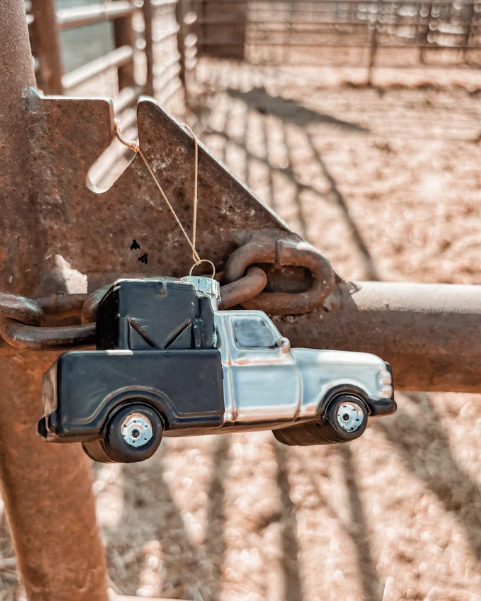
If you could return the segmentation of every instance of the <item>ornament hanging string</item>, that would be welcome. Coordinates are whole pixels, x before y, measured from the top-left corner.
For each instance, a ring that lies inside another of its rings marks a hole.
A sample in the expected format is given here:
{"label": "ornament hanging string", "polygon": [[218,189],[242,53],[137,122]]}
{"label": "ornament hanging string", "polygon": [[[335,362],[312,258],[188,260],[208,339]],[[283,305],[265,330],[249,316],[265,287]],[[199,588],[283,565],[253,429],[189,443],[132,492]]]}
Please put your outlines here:
{"label": "ornament hanging string", "polygon": [[141,157],[157,187],[180,228],[191,249],[194,262],[189,274],[190,275],[195,267],[203,263],[209,263],[213,270],[212,279],[215,275],[215,265],[209,260],[205,259],[201,259],[196,249],[197,227],[198,186],[198,144],[197,139],[190,127],[184,124],[184,126],[190,133],[194,141],[194,187],[193,210],[193,217],[192,240],[188,235],[181,221],[150,166],[138,143],[126,140],[121,135],[119,122],[115,120],[115,130],[116,136],[121,143],[128,147]]}

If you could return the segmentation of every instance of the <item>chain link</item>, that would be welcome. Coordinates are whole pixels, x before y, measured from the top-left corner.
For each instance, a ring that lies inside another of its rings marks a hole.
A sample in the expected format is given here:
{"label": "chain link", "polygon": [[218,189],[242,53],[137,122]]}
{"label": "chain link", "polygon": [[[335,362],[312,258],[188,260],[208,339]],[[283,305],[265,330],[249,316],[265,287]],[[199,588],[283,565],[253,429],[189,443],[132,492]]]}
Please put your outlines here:
{"label": "chain link", "polygon": [[245,308],[255,310],[261,310],[271,315],[294,315],[307,313],[319,309],[327,298],[335,290],[339,278],[335,273],[328,260],[313,247],[304,241],[288,239],[276,240],[268,236],[260,235],[234,251],[226,262],[223,281],[227,284],[239,280],[249,267],[254,264],[272,264],[276,267],[292,266],[305,268],[311,273],[311,285],[307,291],[297,293],[275,292],[262,292],[240,303]]}

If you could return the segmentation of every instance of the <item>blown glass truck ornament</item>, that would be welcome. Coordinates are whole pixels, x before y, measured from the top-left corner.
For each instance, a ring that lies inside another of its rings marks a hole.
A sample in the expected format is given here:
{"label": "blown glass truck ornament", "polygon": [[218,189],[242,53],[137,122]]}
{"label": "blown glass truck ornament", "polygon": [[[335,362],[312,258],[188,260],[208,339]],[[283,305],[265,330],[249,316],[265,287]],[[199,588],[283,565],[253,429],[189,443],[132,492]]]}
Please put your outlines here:
{"label": "blown glass truck ornament", "polygon": [[315,445],[348,442],[358,438],[366,429],[368,418],[389,415],[396,411],[390,366],[377,356],[367,353],[291,348],[288,338],[282,337],[268,316],[261,311],[241,310],[219,311],[220,292],[218,283],[210,278],[190,276],[179,280],[169,278],[123,279],[112,285],[100,304],[97,315],[97,350],[65,352],[43,377],[42,392],[44,415],[38,426],[39,434],[48,442],[81,442],[86,453],[98,462],[137,462],[152,457],[164,436],[182,436],[226,433],[240,431],[272,430],[277,440],[289,445]]}

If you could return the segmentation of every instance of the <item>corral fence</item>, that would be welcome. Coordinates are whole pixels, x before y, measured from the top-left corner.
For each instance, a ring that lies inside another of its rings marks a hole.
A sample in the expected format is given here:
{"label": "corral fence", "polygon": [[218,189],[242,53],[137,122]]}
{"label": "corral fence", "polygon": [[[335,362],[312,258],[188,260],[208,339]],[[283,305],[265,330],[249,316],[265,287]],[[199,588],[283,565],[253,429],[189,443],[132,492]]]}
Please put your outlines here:
{"label": "corral fence", "polygon": [[[27,0],[26,6],[31,44],[38,87],[46,94],[53,95],[69,94],[82,90],[84,85],[113,69],[117,72],[117,92],[122,95],[117,100],[117,109],[119,113],[127,106],[132,105],[141,93],[157,94],[165,104],[181,87],[181,58],[177,46],[177,35],[179,31],[176,0],[115,0],[58,9],[54,0]],[[67,50],[76,57],[89,56],[89,48],[105,49],[98,37],[99,33],[107,38],[107,49],[110,42],[112,47],[108,51],[72,70],[66,72],[65,64]],[[65,44],[63,38],[66,32],[86,28],[83,36],[71,37]],[[145,64],[145,73],[139,76],[140,71],[136,68],[140,58]],[[101,31],[93,28],[102,24],[108,26]],[[68,46],[68,41],[73,47],[73,51]]]}
{"label": "corral fence", "polygon": [[[382,0],[107,0],[74,7],[66,0],[26,0],[26,9],[38,86],[46,94],[63,95],[106,95],[114,97],[114,107],[124,130],[135,126],[135,111],[131,110],[140,94],[152,95],[174,112],[180,114],[183,108],[182,88],[188,92],[199,57],[239,60],[258,65],[314,65],[365,66],[369,71],[368,82],[376,66],[402,67],[423,65],[481,67],[481,0],[414,0],[401,2]],[[88,57],[97,47],[97,56],[78,65],[79,57]]]}
{"label": "corral fence", "polygon": [[427,64],[444,66],[453,64],[474,67],[481,67],[481,39],[480,30],[481,2],[469,0],[441,0],[433,2],[425,0],[399,1],[367,0],[199,0],[195,25],[199,56],[236,59],[262,65],[318,65],[323,63],[341,65],[365,65],[369,70],[369,78],[374,67],[378,65],[395,66],[421,66]]}

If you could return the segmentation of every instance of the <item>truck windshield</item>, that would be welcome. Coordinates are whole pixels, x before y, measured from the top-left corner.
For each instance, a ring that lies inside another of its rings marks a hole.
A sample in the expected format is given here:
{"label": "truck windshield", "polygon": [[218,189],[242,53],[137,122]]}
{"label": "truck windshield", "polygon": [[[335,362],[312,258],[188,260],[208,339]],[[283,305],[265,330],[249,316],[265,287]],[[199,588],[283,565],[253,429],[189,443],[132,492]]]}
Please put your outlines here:
{"label": "truck windshield", "polygon": [[232,320],[235,339],[238,346],[242,348],[275,348],[276,338],[263,319],[259,317],[248,317],[250,318],[239,317]]}

